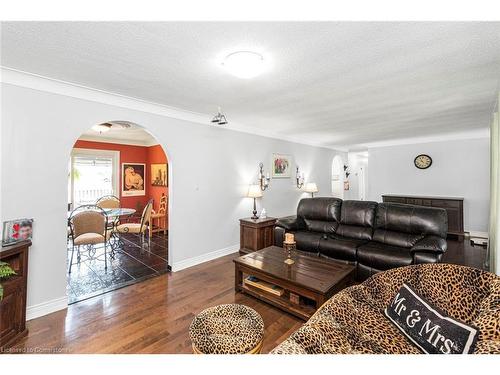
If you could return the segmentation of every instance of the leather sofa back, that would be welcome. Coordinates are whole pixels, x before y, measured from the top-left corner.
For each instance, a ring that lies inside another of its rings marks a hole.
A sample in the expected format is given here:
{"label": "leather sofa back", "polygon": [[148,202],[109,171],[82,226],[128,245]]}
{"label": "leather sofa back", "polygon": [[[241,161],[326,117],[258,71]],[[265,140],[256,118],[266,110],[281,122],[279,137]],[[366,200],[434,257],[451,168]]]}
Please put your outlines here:
{"label": "leather sofa back", "polygon": [[299,225],[310,231],[326,233],[334,233],[337,229],[340,218],[340,213],[342,204],[342,200],[337,198],[323,197],[318,198],[305,198],[300,201],[297,210],[297,220],[300,221]]}
{"label": "leather sofa back", "polygon": [[340,223],[336,232],[338,235],[350,238],[366,240],[371,240],[372,238],[377,202],[367,201],[344,200],[342,203]]}
{"label": "leather sofa back", "polygon": [[434,235],[445,239],[448,227],[447,222],[447,214],[445,210],[440,208],[427,207],[406,205],[394,203],[379,203],[377,208],[373,240],[382,243],[401,247],[410,248],[418,241],[428,235]]}

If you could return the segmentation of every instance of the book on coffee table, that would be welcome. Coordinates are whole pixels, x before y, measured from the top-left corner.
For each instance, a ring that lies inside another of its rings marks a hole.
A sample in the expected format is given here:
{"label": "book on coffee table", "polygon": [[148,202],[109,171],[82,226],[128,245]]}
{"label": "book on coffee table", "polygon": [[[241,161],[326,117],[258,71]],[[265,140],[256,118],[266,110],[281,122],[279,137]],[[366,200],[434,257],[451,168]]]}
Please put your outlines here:
{"label": "book on coffee table", "polygon": [[246,285],[249,285],[256,288],[260,289],[278,296],[282,296],[284,293],[284,289],[276,285],[260,280],[253,276],[248,276],[244,281]]}

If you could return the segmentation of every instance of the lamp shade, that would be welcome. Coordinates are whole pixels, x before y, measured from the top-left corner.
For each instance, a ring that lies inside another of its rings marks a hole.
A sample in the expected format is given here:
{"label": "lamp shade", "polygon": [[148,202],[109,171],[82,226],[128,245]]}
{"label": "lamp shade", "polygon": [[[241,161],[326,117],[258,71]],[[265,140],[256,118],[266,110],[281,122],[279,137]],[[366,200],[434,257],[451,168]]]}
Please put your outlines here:
{"label": "lamp shade", "polygon": [[254,198],[259,198],[263,196],[261,189],[259,185],[249,185],[247,196],[247,197]]}
{"label": "lamp shade", "polygon": [[316,183],[312,182],[308,183],[306,183],[305,186],[304,190],[309,193],[315,193],[319,191],[317,187]]}

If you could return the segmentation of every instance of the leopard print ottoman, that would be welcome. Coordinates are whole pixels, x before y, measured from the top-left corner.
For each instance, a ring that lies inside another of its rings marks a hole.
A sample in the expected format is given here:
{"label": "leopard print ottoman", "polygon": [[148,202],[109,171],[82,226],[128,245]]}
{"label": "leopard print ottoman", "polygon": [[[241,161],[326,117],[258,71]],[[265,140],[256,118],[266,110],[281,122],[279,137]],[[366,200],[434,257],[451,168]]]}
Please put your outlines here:
{"label": "leopard print ottoman", "polygon": [[422,264],[393,269],[376,274],[361,284],[347,288],[336,294],[321,307],[305,324],[270,353],[277,354],[304,354],[327,353],[350,354],[358,353],[387,354],[416,354],[421,353],[419,349],[408,341],[399,331],[383,314],[383,310],[398,291],[403,282],[407,282],[423,297],[450,316],[478,328],[479,334],[474,353],[500,353],[500,277],[491,273],[477,269],[458,265],[446,264]]}
{"label": "leopard print ottoman", "polygon": [[262,346],[262,342],[264,334],[264,323],[261,317],[256,311],[249,307],[237,304],[224,304],[205,309],[195,317],[190,326],[189,331],[194,353],[201,354],[244,354],[259,353]]}

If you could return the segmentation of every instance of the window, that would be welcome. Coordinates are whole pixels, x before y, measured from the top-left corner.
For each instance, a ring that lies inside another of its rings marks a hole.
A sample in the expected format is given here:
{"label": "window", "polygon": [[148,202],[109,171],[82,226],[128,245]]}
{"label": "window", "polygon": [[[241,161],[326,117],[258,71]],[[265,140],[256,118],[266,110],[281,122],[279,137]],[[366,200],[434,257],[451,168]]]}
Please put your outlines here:
{"label": "window", "polygon": [[86,204],[93,204],[101,197],[107,195],[114,195],[118,196],[119,192],[118,185],[119,172],[118,168],[119,152],[115,151],[84,149],[74,149],[71,156],[71,161],[68,185],[70,203],[73,203],[73,208]]}

